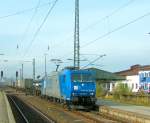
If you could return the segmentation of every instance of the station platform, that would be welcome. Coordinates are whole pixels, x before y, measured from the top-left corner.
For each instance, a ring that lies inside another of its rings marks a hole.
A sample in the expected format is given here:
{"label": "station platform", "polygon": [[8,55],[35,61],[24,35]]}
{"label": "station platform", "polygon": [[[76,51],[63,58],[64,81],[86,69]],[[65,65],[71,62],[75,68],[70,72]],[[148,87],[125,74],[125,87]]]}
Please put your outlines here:
{"label": "station platform", "polygon": [[8,101],[5,93],[6,92],[0,91],[0,123],[15,123],[15,120],[11,109]]}
{"label": "station platform", "polygon": [[121,103],[119,103],[112,101],[108,100],[98,99],[97,101],[97,105],[99,105],[99,108],[100,112],[111,116],[113,117],[113,116],[117,117],[126,121],[132,122],[145,123],[150,123],[150,107],[142,106],[133,105]]}

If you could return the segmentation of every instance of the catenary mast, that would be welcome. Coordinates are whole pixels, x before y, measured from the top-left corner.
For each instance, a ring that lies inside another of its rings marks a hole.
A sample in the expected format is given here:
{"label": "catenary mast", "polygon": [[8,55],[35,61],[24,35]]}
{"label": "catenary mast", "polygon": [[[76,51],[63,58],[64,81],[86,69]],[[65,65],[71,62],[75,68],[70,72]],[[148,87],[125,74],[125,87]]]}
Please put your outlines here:
{"label": "catenary mast", "polygon": [[79,33],[79,0],[75,0],[75,21],[74,36],[74,67],[80,69],[80,48]]}

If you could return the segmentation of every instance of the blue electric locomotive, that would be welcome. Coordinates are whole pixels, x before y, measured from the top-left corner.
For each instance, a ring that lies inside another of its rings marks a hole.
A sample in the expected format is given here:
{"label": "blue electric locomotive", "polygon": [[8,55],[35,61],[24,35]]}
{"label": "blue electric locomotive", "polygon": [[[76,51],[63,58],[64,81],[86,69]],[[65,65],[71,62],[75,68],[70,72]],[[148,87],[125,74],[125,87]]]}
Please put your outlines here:
{"label": "blue electric locomotive", "polygon": [[74,70],[66,69],[61,72],[59,77],[60,81],[60,89],[61,95],[65,101],[66,100],[69,104],[80,105],[84,105],[82,106],[90,105],[94,105],[96,100],[95,96],[96,92],[96,84],[94,78],[94,73],[92,71],[84,70]]}
{"label": "blue electric locomotive", "polygon": [[96,92],[96,85],[94,72],[89,70],[83,70],[69,69],[67,68],[59,72],[53,72],[44,79],[43,78],[42,87],[41,89],[42,95],[46,95],[49,98],[58,102],[65,103],[69,105],[74,105],[87,106],[91,106],[91,107],[95,105],[96,97],[95,98]]}

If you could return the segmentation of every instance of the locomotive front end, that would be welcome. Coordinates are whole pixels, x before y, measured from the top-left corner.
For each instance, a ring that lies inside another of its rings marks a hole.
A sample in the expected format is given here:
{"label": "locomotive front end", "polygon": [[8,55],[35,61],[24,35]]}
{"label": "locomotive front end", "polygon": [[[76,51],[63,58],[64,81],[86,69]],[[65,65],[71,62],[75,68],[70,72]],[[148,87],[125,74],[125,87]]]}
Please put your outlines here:
{"label": "locomotive front end", "polygon": [[96,96],[96,85],[94,74],[92,71],[84,70],[80,70],[76,71],[72,71],[71,76],[72,88],[72,92],[71,90],[72,96],[71,95],[72,101],[72,103],[78,105],[85,105],[83,106],[90,105],[95,105],[96,99],[95,94]]}

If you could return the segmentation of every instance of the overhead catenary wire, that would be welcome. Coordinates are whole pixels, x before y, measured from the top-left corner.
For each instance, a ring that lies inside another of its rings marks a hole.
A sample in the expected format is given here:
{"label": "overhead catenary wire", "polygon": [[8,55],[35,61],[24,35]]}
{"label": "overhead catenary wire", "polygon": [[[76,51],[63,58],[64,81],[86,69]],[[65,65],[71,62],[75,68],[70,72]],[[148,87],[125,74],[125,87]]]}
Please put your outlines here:
{"label": "overhead catenary wire", "polygon": [[50,14],[58,1],[59,0],[55,0],[52,5],[48,11],[48,12],[44,18],[42,22],[34,34],[34,35],[31,41],[30,42],[29,46],[27,47],[23,56],[24,58],[26,54],[27,54],[31,47],[33,43],[38,35],[40,31],[47,19]]}
{"label": "overhead catenary wire", "polygon": [[[109,14],[105,16],[99,20],[89,25],[85,28],[81,30],[81,34],[82,33],[86,31],[97,24],[106,19],[108,19],[108,17],[110,17],[117,13],[118,12],[122,9],[128,6],[136,0],[131,0],[126,3],[122,5],[116,9],[114,10]],[[62,60],[62,58],[66,57],[67,54],[68,56],[68,52],[65,56],[64,54],[64,57],[61,57]],[[62,45],[58,44],[57,47]],[[69,55],[71,53],[73,52],[69,52]],[[65,39],[64,41],[66,41]],[[68,39],[68,38],[67,37],[67,39]],[[81,48],[82,48],[82,47],[81,46]]]}
{"label": "overhead catenary wire", "polygon": [[49,3],[45,3],[37,7],[33,7],[28,9],[26,9],[19,11],[9,14],[2,16],[0,16],[0,19],[4,19],[10,17],[19,15],[23,14],[27,12],[33,11],[33,10],[41,8],[48,5],[52,3],[53,2],[47,2]]}
{"label": "overhead catenary wire", "polygon": [[[131,0],[126,3],[121,5],[121,6],[114,10],[112,12],[98,20],[92,23],[85,27],[86,28],[81,29],[80,33],[83,33],[87,31],[94,26],[95,26],[99,23],[107,19],[115,14],[121,10],[125,8],[135,1],[136,0]],[[64,40],[64,42],[69,40],[67,39],[69,39],[73,36],[69,36]],[[58,47],[58,45],[61,46],[60,43],[56,46]]]}
{"label": "overhead catenary wire", "polygon": [[131,21],[116,28],[98,37],[94,40],[90,41],[84,45],[80,47],[82,47],[83,48],[97,41],[98,40],[103,39],[103,38],[108,36],[109,35],[122,29],[128,26],[129,25],[134,23],[144,18],[145,17],[150,15],[150,12],[149,12],[145,14],[141,16],[140,16],[135,19]]}
{"label": "overhead catenary wire", "polygon": [[[127,23],[120,26],[102,35],[91,41],[90,41],[84,45],[81,46],[81,48],[84,48],[89,45],[95,42],[108,36],[113,33],[118,31],[130,25],[131,24],[135,23],[135,22],[139,21],[148,16],[150,16],[150,12],[147,13],[132,20]],[[69,56],[67,55],[73,52],[70,52],[61,57],[61,59],[67,56]]]}
{"label": "overhead catenary wire", "polygon": [[[23,32],[22,37],[20,41],[18,42],[22,43],[23,43],[24,40],[30,28],[32,22],[37,12],[38,7],[39,8],[41,0],[38,0],[38,2],[35,8],[35,10],[32,16],[31,17],[29,22],[28,23],[26,28],[25,29],[24,34]],[[17,45],[18,48],[19,46],[18,45],[19,43]]]}
{"label": "overhead catenary wire", "polygon": [[104,54],[102,55],[101,55],[97,58],[90,62],[86,65],[81,68],[84,69],[88,66],[99,60],[101,58],[107,55]]}
{"label": "overhead catenary wire", "polygon": [[92,27],[96,25],[104,20],[105,20],[112,16],[121,10],[128,6],[136,0],[131,0],[126,3],[122,5],[118,8],[113,11],[99,20],[98,20],[93,23],[89,25],[85,28],[81,30],[81,33],[86,31],[90,29]]}
{"label": "overhead catenary wire", "polygon": [[[80,33],[86,32],[88,30],[97,24],[103,21],[104,20],[109,19],[107,18],[112,16],[124,8],[128,6],[136,0],[131,0],[126,3],[121,5],[121,6],[114,10],[110,13],[99,20],[93,23],[82,29],[81,29]],[[69,38],[66,39],[68,40],[64,40],[64,41],[68,41]],[[59,43],[57,46],[58,48],[58,45],[61,46]],[[65,56],[68,55],[67,53]],[[70,51],[69,53],[71,53]],[[64,58],[63,56],[62,58]],[[70,35],[70,37],[71,37],[71,36]]]}

